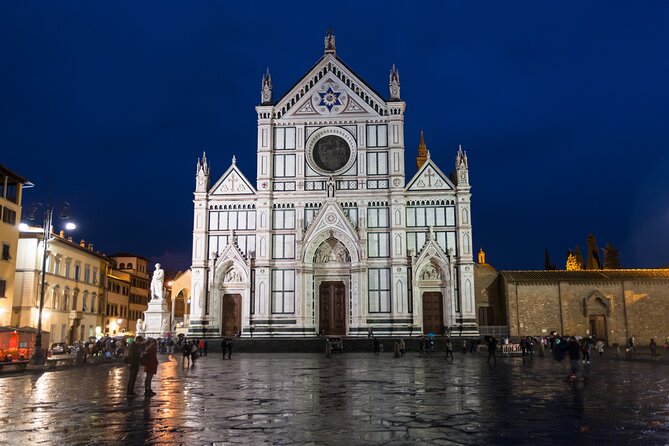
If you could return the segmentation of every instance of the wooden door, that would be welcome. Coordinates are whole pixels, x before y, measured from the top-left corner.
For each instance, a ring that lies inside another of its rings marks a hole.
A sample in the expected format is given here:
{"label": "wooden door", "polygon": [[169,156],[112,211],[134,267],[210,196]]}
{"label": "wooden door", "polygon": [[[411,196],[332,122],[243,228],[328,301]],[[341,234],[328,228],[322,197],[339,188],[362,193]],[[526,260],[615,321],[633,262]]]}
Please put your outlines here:
{"label": "wooden door", "polygon": [[426,334],[430,333],[439,334],[442,332],[443,316],[443,311],[442,292],[426,292],[422,294],[423,314],[423,333]]}
{"label": "wooden door", "polygon": [[344,283],[339,281],[335,282],[321,282],[319,289],[319,329],[327,335],[346,335],[346,300]]}
{"label": "wooden door", "polygon": [[222,317],[221,336],[234,336],[237,332],[241,330],[241,295],[237,294],[226,294],[223,296],[222,307]]}
{"label": "wooden door", "polygon": [[606,319],[604,315],[591,315],[590,318],[590,332],[591,336],[596,336],[597,339],[602,339],[606,345],[607,343],[608,345],[606,323]]}

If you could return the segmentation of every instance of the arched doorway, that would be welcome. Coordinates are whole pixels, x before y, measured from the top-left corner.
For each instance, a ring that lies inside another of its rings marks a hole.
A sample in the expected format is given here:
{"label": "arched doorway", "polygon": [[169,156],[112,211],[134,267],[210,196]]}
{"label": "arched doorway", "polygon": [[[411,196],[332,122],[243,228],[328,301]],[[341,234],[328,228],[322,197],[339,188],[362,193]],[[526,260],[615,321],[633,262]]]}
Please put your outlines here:
{"label": "arched doorway", "polygon": [[318,278],[318,321],[320,333],[328,335],[345,335],[347,331],[346,323],[347,305],[347,291],[349,280],[351,257],[346,247],[334,237],[330,237],[320,244],[314,255],[313,260],[316,274]]}
{"label": "arched doorway", "polygon": [[418,278],[417,276],[422,307],[422,330],[424,334],[434,333],[435,334],[442,334],[450,322],[451,307],[450,308],[447,290],[447,274],[443,273],[439,265],[429,260],[423,267],[419,269]]}

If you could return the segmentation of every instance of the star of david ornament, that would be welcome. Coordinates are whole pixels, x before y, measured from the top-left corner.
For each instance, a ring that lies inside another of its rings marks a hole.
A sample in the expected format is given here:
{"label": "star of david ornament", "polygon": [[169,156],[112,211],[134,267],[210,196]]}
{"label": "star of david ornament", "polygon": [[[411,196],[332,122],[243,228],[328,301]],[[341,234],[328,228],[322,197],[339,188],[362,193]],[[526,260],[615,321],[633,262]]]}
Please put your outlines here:
{"label": "star of david ornament", "polygon": [[332,111],[332,108],[337,105],[343,105],[339,99],[341,92],[335,92],[332,88],[332,86],[328,86],[327,92],[322,93],[318,93],[321,98],[319,106],[324,106],[328,108],[328,111]]}

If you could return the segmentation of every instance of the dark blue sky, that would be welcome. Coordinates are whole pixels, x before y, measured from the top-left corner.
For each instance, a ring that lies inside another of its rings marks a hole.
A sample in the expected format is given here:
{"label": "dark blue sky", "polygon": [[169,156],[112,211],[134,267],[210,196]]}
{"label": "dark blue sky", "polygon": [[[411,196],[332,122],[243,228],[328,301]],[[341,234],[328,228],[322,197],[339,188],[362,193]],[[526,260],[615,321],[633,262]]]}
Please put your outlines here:
{"label": "dark blue sky", "polygon": [[625,267],[651,267],[669,264],[669,2],[370,2],[236,3],[234,7],[223,1],[175,2],[112,2],[1,2],[0,7],[0,162],[30,179],[38,186],[25,192],[24,205],[45,199],[49,188],[54,199],[70,201],[79,227],[74,239],[86,239],[105,252],[130,251],[161,261],[170,269],[185,269],[190,263],[195,159],[206,149],[215,181],[228,166],[233,153],[250,180],[255,181],[256,115],[262,73],[269,66],[277,95],[287,90],[322,54],[324,32],[331,27],[336,33],[338,55],[379,91],[386,94],[391,64],[399,66],[406,117],[407,176],[412,175],[419,130],[424,129],[429,150],[445,172],[452,171],[458,143],[468,152],[472,185],[474,244],[486,250],[490,264],[503,269],[542,269],[545,247],[555,263],[564,268],[564,253],[578,243],[584,251],[587,233],[594,232],[601,248],[608,241],[618,247]]}

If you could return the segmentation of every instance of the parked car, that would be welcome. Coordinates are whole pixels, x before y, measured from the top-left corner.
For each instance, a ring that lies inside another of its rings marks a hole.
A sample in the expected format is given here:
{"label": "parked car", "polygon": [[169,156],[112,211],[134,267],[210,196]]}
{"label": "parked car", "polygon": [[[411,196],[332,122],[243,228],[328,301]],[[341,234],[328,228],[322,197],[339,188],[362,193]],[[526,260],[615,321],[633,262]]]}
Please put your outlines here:
{"label": "parked car", "polygon": [[51,345],[50,354],[53,355],[65,354],[69,354],[71,353],[71,349],[66,343],[62,342],[57,342],[59,343],[54,343]]}

